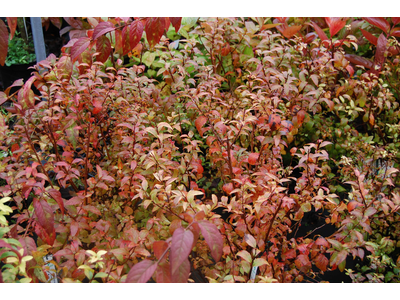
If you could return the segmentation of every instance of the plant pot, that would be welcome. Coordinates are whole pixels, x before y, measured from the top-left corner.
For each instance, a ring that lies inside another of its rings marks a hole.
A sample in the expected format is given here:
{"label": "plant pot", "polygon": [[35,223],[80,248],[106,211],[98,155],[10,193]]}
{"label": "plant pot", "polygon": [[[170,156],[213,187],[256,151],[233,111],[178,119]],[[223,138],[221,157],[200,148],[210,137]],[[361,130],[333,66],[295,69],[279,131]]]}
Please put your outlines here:
{"label": "plant pot", "polygon": [[[36,62],[32,62],[34,63],[17,65],[5,66],[0,66],[0,76],[2,83],[2,89],[4,90],[14,83],[14,81],[15,81],[22,78],[24,80],[24,84],[31,76],[31,73],[35,70],[31,69],[27,69],[30,67],[36,64]],[[18,90],[18,87],[13,87],[11,90],[10,94],[11,94]],[[33,88],[34,92],[36,92],[37,91]]]}

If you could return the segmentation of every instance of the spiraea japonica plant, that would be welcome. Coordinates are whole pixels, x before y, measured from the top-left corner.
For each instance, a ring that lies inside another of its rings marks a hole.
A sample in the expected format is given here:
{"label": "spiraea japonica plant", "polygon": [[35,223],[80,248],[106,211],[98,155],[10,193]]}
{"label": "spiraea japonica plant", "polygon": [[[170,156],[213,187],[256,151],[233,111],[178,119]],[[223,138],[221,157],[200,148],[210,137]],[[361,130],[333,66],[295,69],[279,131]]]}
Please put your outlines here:
{"label": "spiraea japonica plant", "polygon": [[[242,18],[206,18],[181,23],[167,18],[113,19],[88,18],[79,32],[64,49],[61,57],[50,56],[36,66],[32,76],[15,95],[1,94],[3,101],[13,102],[9,115],[1,117],[2,152],[9,154],[1,158],[0,177],[5,182],[0,191],[13,209],[13,217],[8,225],[7,238],[18,240],[26,268],[22,274],[34,282],[47,281],[43,256],[52,252],[59,277],[64,282],[186,282],[200,279],[209,282],[287,282],[320,281],[319,276],[336,269],[349,273],[353,280],[397,281],[399,271],[398,212],[400,203],[397,143],[398,101],[386,78],[398,75],[397,64],[389,58],[379,74],[357,72],[363,69],[346,59],[346,49],[357,48],[357,38],[350,34],[336,38],[349,20]],[[375,263],[368,268],[363,265],[346,268],[346,258],[350,256]],[[302,233],[309,214],[314,214],[324,224]],[[377,173],[371,167],[379,158],[384,167],[384,172]],[[118,58],[136,48],[129,64]],[[323,32],[324,24],[329,28],[330,39]],[[328,227],[332,231],[324,236],[321,229]],[[40,91],[40,95],[33,94],[32,84]],[[179,40],[171,41],[173,30]]]}

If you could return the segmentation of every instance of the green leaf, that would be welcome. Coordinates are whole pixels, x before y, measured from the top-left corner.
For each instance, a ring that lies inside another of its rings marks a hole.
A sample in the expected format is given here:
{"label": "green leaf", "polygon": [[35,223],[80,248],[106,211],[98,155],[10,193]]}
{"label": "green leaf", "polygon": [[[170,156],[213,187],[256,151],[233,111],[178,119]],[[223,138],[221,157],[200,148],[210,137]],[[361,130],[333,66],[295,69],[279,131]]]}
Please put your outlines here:
{"label": "green leaf", "polygon": [[98,278],[105,278],[109,276],[110,275],[104,272],[100,272],[98,273],[93,277]]}
{"label": "green leaf", "polygon": [[182,26],[181,29],[182,30],[183,28],[186,32],[188,31],[193,27],[195,26],[198,19],[198,17],[183,17],[181,21]]}
{"label": "green leaf", "polygon": [[79,269],[83,269],[86,277],[90,280],[93,278],[94,270],[88,266],[86,265],[82,265],[77,268]]}
{"label": "green leaf", "polygon": [[255,249],[256,247],[257,249],[257,243],[255,239],[252,235],[246,234],[245,233],[244,238],[245,242],[250,246]]}
{"label": "green leaf", "polygon": [[253,262],[253,267],[258,267],[264,265],[269,265],[268,261],[263,258],[256,258]]}
{"label": "green leaf", "polygon": [[252,258],[250,254],[250,253],[245,250],[240,250],[242,251],[239,251],[236,255],[243,258],[243,259],[251,264],[252,262]]}
{"label": "green leaf", "polygon": [[148,67],[150,67],[154,61],[156,56],[154,52],[151,52],[149,51],[144,53],[142,59],[144,64]]}
{"label": "green leaf", "polygon": [[189,203],[193,204],[194,203],[193,200],[194,202],[194,197],[198,195],[202,195],[204,194],[203,192],[194,190],[190,190],[187,195],[187,199]]}
{"label": "green leaf", "polygon": [[79,125],[78,127],[75,121],[66,129],[65,129],[68,139],[72,144],[74,148],[75,149],[76,149],[78,141],[79,131],[81,128]]}

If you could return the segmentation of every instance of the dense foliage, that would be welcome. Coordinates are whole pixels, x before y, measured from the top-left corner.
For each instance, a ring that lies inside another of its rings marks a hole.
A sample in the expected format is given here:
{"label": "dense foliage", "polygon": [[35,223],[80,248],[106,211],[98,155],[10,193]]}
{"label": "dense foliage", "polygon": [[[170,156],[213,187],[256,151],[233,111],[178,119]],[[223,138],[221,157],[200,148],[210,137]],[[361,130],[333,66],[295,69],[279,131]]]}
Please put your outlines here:
{"label": "dense foliage", "polygon": [[[399,71],[399,18],[340,19],[336,18],[143,18],[133,20],[129,18],[68,18],[71,39],[59,59],[53,55],[36,65],[33,75],[16,94],[0,93],[0,103],[13,102],[8,112],[0,115],[1,156],[0,161],[0,194],[0,258],[3,263],[0,282],[45,282],[47,278],[43,257],[52,252],[59,278],[64,282],[186,282],[200,279],[211,282],[316,282],[324,274],[336,269],[348,274],[353,282],[396,282],[400,281],[399,172]],[[40,95],[33,94],[32,84],[40,91]],[[355,262],[351,268],[347,264],[350,258]]]}

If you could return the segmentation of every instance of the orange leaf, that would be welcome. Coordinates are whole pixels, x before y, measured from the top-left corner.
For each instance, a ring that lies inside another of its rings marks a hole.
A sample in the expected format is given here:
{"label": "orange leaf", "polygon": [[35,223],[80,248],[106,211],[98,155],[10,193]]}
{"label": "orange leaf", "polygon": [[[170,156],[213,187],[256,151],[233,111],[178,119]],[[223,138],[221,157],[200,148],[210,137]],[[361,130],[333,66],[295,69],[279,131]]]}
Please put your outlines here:
{"label": "orange leaf", "polygon": [[321,271],[325,272],[327,270],[327,266],[329,261],[327,257],[326,257],[322,254],[318,254],[318,256],[314,259],[315,263],[315,264]]}
{"label": "orange leaf", "polygon": [[296,34],[301,28],[302,26],[300,25],[296,25],[298,26],[290,26],[285,29],[284,30],[282,33],[286,38],[290,38]]}
{"label": "orange leaf", "polygon": [[262,26],[261,31],[277,27],[278,26],[282,25],[282,23],[277,23],[273,24],[266,24]]}
{"label": "orange leaf", "polygon": [[159,259],[165,251],[168,247],[168,243],[164,241],[155,241],[153,244],[153,250],[154,254],[158,260]]}
{"label": "orange leaf", "polygon": [[204,116],[200,116],[196,119],[195,124],[195,125],[200,135],[203,136],[204,131],[203,131],[202,127],[203,127],[207,120],[208,119]]}
{"label": "orange leaf", "polygon": [[12,40],[17,26],[17,17],[7,17],[7,20],[8,26],[10,30],[10,40]]}
{"label": "orange leaf", "polygon": [[269,118],[269,125],[272,131],[278,130],[281,126],[281,117],[279,115],[275,114],[271,114]]}
{"label": "orange leaf", "polygon": [[248,159],[248,163],[251,165],[256,165],[257,163],[257,161],[259,157],[259,153],[250,153]]}
{"label": "orange leaf", "polygon": [[229,195],[230,193],[234,188],[232,183],[226,183],[225,185],[224,183],[222,190],[223,188],[223,191],[227,193]]}
{"label": "orange leaf", "polygon": [[347,206],[348,211],[350,212],[356,208],[360,206],[362,206],[362,204],[356,201],[350,201]]}
{"label": "orange leaf", "polygon": [[170,225],[169,230],[170,234],[172,235],[177,228],[181,227],[181,221],[180,219],[176,219],[172,221]]}

